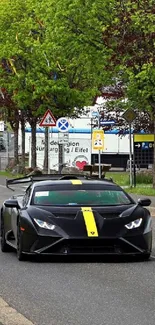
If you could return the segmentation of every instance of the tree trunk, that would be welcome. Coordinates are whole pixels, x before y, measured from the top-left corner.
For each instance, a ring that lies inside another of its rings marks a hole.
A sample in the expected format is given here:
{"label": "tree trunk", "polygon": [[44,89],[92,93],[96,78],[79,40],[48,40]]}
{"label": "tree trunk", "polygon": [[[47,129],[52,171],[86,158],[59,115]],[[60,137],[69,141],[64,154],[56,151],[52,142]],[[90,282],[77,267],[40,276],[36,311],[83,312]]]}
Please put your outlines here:
{"label": "tree trunk", "polygon": [[48,140],[49,142],[48,137],[48,127],[46,127],[45,130],[45,141],[44,156],[44,166],[43,167],[46,173],[48,173]]}
{"label": "tree trunk", "polygon": [[19,131],[18,133],[19,129],[19,115],[18,110],[15,110],[14,112],[14,116],[9,120],[11,121],[9,121],[14,133],[14,163],[15,167],[19,162],[18,155],[18,135]]}
{"label": "tree trunk", "polygon": [[155,114],[153,114],[153,118],[154,128],[154,133],[153,131],[154,135],[154,153],[153,158],[154,156],[153,162],[153,166],[152,170],[153,174],[153,188],[155,188]]}
{"label": "tree trunk", "polygon": [[36,157],[37,159],[36,152],[36,125],[37,119],[33,119],[30,124],[31,126],[31,168],[35,169],[36,167]]}
{"label": "tree trunk", "polygon": [[18,154],[18,135],[19,125],[19,121],[17,121],[15,126],[14,127],[14,162],[15,166],[19,163]]}
{"label": "tree trunk", "polygon": [[25,121],[23,117],[21,120],[21,126],[22,140],[22,153],[21,160],[21,164],[24,170],[25,166]]}

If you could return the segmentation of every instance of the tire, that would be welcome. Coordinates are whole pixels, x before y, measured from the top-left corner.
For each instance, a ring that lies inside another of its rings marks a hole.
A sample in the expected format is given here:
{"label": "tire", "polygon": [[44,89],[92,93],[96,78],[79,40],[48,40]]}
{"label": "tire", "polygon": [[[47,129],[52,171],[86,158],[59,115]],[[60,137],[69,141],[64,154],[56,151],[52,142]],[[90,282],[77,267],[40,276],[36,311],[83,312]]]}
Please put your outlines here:
{"label": "tire", "polygon": [[5,234],[4,222],[2,214],[1,215],[1,251],[3,252],[7,252],[11,251],[11,247],[6,243]]}
{"label": "tire", "polygon": [[25,260],[25,254],[23,252],[23,242],[22,235],[23,235],[20,229],[20,223],[18,223],[17,230],[17,257],[19,261],[21,261]]}

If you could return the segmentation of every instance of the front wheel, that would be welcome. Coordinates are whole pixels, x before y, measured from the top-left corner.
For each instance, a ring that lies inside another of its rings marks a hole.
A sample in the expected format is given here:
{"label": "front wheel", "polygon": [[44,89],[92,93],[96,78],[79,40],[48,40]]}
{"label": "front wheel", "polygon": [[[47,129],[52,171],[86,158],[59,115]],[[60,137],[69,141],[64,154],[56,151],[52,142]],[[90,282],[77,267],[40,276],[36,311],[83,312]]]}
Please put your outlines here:
{"label": "front wheel", "polygon": [[6,241],[5,234],[4,221],[2,215],[1,218],[1,251],[4,252],[9,252],[11,249],[9,245],[8,245]]}
{"label": "front wheel", "polygon": [[23,235],[20,229],[20,225],[18,222],[17,233],[17,257],[19,261],[21,261],[25,260],[25,254],[23,252],[23,240],[22,235]]}
{"label": "front wheel", "polygon": [[145,253],[143,256],[143,260],[146,261],[150,259],[151,253]]}

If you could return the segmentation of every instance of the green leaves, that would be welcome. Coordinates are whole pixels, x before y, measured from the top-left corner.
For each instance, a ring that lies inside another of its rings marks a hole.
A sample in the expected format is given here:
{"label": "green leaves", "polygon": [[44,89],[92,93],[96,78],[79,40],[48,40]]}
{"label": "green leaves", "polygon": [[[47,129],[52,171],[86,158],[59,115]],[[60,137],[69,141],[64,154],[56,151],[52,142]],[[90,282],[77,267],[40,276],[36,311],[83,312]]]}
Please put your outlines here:
{"label": "green leaves", "polygon": [[126,97],[133,103],[143,103],[153,96],[154,88],[154,59],[155,35],[154,30],[155,20],[153,0],[126,1],[116,0],[49,0],[45,1],[17,0],[12,1],[6,0],[0,0],[0,59],[3,63],[0,72],[0,83],[2,87],[6,88],[17,105],[21,107],[31,107],[39,114],[49,108],[59,117],[62,113],[71,114],[76,106],[80,109],[86,105],[91,105],[95,96],[103,86],[112,83],[114,79],[124,81]]}
{"label": "green leaves", "polygon": [[[71,114],[75,107],[79,107],[79,111],[83,106],[92,104],[93,99],[98,91],[98,87],[105,81],[104,63],[106,59],[106,51],[102,41],[102,23],[96,15],[98,11],[98,6],[101,2],[76,0],[72,1],[66,0],[62,1],[48,0],[46,2],[26,0],[28,1],[15,0],[11,2],[7,0],[0,2],[0,38],[1,42],[0,55],[0,61],[4,58],[7,63],[1,70],[0,78],[2,86],[8,90],[13,99],[19,107],[33,107],[40,113],[40,106],[43,111],[48,107],[51,108],[57,116],[61,116],[63,107],[64,114]],[[12,66],[7,62],[12,62]]]}

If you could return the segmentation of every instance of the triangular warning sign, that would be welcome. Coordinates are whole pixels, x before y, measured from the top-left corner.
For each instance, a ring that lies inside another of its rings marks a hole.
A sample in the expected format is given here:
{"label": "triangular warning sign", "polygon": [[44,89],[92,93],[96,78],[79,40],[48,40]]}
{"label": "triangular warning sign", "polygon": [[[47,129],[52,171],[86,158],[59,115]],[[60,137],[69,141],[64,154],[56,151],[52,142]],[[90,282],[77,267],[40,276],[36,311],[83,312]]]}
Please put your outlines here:
{"label": "triangular warning sign", "polygon": [[56,126],[56,120],[51,111],[48,109],[44,115],[43,118],[40,123],[39,126],[43,127],[47,127]]}

